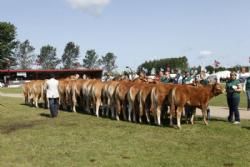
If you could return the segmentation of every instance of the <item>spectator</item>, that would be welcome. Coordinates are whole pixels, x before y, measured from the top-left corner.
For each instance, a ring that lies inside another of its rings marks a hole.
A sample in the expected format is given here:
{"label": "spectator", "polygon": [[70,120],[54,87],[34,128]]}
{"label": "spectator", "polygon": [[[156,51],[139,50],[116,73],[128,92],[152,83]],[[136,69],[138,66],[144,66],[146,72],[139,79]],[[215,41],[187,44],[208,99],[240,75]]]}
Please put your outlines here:
{"label": "spectator", "polygon": [[[195,112],[195,108],[191,106],[185,106],[185,115],[187,122],[191,117],[193,112]],[[193,83],[193,78],[191,77],[189,72],[187,71],[186,71],[184,76],[182,80],[182,84],[189,84]]]}
{"label": "spectator", "polygon": [[[209,82],[207,78],[206,80],[206,75],[205,71],[201,71],[200,75],[200,79],[199,83],[205,86],[209,84]],[[207,117],[209,121],[210,118],[210,109],[208,105],[207,112]]]}
{"label": "spectator", "polygon": [[49,107],[51,115],[52,118],[57,117],[58,113],[59,102],[58,104],[59,99],[58,84],[59,84],[58,80],[55,79],[55,75],[54,74],[50,74],[50,79],[46,81],[46,87],[45,85],[46,90],[46,94],[48,99],[49,99]]}
{"label": "spectator", "polygon": [[176,73],[176,75],[173,82],[175,83],[173,84],[182,84],[182,79],[183,79],[181,75],[181,71],[179,70],[177,70]]}
{"label": "spectator", "polygon": [[170,81],[170,76],[169,72],[166,71],[164,76],[163,71],[161,71],[159,72],[160,82],[165,83],[169,83]]}
{"label": "spectator", "polygon": [[193,78],[191,77],[189,72],[187,71],[186,71],[184,76],[182,80],[182,84],[189,84],[193,83]]}
{"label": "spectator", "polygon": [[246,91],[247,99],[247,111],[250,111],[250,76],[246,78],[244,84],[243,88],[244,88],[245,93]]}
{"label": "spectator", "polygon": [[[229,108],[229,113],[228,120],[229,122],[233,122],[234,124],[240,124],[240,116],[238,106],[239,106],[240,98],[240,93],[242,89],[241,86],[240,82],[237,78],[236,80],[237,75],[236,72],[232,72],[231,71],[230,76],[229,80],[226,83],[227,101]],[[234,117],[234,123],[233,121],[233,116]]]}

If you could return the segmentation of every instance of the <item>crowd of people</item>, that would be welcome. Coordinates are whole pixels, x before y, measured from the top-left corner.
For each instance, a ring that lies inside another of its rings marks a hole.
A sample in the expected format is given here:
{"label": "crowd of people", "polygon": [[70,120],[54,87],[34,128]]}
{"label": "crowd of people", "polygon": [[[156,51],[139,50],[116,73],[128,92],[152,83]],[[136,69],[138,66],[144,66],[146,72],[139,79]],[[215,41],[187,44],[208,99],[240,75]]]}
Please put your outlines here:
{"label": "crowd of people", "polygon": [[[240,117],[239,108],[240,98],[240,94],[242,90],[246,92],[247,98],[247,110],[250,111],[250,77],[246,77],[244,84],[241,83],[239,79],[237,79],[237,73],[235,72],[231,72],[230,74],[230,78],[228,78],[225,85],[227,104],[228,104],[229,112],[228,121],[233,123],[236,124],[240,124]],[[189,71],[186,71],[182,74],[178,71],[173,78],[171,75],[169,71],[160,70],[158,74],[153,80],[159,82],[166,84],[172,83],[173,84],[187,84],[195,86],[197,84],[204,85],[208,85],[211,81],[208,80],[206,76],[206,72],[205,71],[201,71],[198,75],[191,75]],[[52,79],[48,80],[47,86],[48,92],[52,92],[55,87],[57,81],[55,81],[53,76],[52,75]],[[190,106],[186,106],[185,110],[185,114],[188,119],[192,114],[193,110],[195,110],[196,109]],[[56,92],[52,93],[51,98],[49,94],[48,97],[50,97],[50,105],[56,104],[57,98],[58,98]],[[55,106],[50,108],[52,117],[58,116],[57,115],[57,106]],[[143,79],[147,78],[145,73],[146,72],[142,71],[139,73],[139,77]],[[209,107],[207,111],[208,119],[210,119],[210,111]],[[152,82],[152,79],[148,78],[150,83],[150,79]],[[215,81],[217,80],[213,81],[211,82],[217,82]],[[54,100],[55,97],[56,100]],[[49,80],[54,80],[52,81]]]}
{"label": "crowd of people", "polygon": [[[246,93],[247,97],[247,110],[250,111],[250,77],[246,78],[244,83],[243,85],[237,77],[237,73],[233,71],[230,74],[230,78],[227,79],[225,87],[226,91],[226,97],[229,110],[229,112],[228,121],[233,123],[234,124],[240,124],[240,117],[239,108],[240,98],[240,94],[243,89]],[[193,76],[192,77],[188,71],[187,71],[182,75],[181,75],[177,73],[175,77],[173,78],[170,77],[170,74],[167,70],[164,74],[164,71],[160,71],[159,74],[159,81],[163,83],[187,84],[192,84],[199,83],[202,85],[208,85],[210,81],[206,79],[206,75],[205,71],[201,71],[199,75]],[[189,117],[192,112],[193,108],[189,106],[186,106],[185,111],[186,118],[187,117]],[[210,110],[208,107],[207,115],[208,113],[208,118],[210,118]]]}

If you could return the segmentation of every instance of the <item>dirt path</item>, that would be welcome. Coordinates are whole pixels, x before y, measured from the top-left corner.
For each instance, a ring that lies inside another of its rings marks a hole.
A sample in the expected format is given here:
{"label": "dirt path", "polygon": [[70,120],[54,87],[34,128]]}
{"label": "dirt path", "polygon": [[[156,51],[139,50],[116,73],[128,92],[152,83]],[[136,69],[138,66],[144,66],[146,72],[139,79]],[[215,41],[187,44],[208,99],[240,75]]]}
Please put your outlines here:
{"label": "dirt path", "polygon": [[[229,112],[227,107],[210,106],[210,110],[211,114],[210,112],[211,117],[227,118],[228,114],[228,112]],[[247,109],[241,108],[240,109],[240,118],[243,119],[249,119],[250,121],[250,111],[245,110]],[[4,93],[0,92],[0,96],[4,97],[8,97],[23,98],[23,94],[16,94]],[[201,111],[198,109],[197,108],[196,114],[198,115],[202,115]]]}
{"label": "dirt path", "polygon": [[[214,117],[227,118],[229,113],[228,107],[222,107],[214,106],[210,106],[210,113],[211,117]],[[245,110],[247,109],[241,108],[239,110],[240,114],[240,118],[243,119],[249,119],[250,121],[250,111]],[[196,115],[202,115],[201,110],[197,109],[196,113],[198,114]]]}

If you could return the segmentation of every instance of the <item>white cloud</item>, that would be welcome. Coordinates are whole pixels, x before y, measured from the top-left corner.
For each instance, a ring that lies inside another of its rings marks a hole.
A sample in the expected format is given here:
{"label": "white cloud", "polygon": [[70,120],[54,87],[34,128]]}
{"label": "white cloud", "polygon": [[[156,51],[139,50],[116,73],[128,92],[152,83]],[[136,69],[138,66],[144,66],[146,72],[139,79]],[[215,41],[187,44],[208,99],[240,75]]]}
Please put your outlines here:
{"label": "white cloud", "polygon": [[105,6],[106,6],[112,1],[110,0],[67,0],[70,4],[73,9],[79,9],[85,12],[87,12],[94,15],[100,15],[102,12]]}
{"label": "white cloud", "polygon": [[206,50],[202,50],[204,51],[200,51],[200,55],[207,56],[212,55],[214,53],[212,51]]}

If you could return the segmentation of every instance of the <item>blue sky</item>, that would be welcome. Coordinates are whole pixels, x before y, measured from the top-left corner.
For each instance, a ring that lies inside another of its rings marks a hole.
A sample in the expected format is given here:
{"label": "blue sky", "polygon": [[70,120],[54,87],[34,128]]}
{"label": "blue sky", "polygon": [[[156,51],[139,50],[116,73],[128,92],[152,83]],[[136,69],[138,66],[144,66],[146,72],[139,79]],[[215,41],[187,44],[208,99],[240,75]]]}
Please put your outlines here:
{"label": "blue sky", "polygon": [[250,0],[0,0],[0,21],[5,21],[13,23],[17,28],[17,39],[23,41],[28,39],[36,49],[35,53],[39,53],[42,46],[49,44],[57,48],[57,54],[60,58],[66,45],[71,40],[80,46],[81,56],[80,55],[81,63],[86,51],[90,49],[95,49],[100,56],[104,55],[108,52],[113,52],[117,57],[117,62],[119,69],[123,69],[128,65],[134,69],[146,60],[185,56],[187,57],[191,66],[203,65],[212,65],[214,60],[218,60],[222,66],[249,65],[248,59],[250,55]]}

